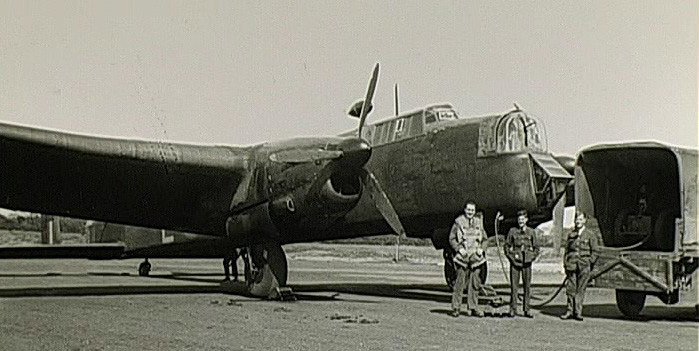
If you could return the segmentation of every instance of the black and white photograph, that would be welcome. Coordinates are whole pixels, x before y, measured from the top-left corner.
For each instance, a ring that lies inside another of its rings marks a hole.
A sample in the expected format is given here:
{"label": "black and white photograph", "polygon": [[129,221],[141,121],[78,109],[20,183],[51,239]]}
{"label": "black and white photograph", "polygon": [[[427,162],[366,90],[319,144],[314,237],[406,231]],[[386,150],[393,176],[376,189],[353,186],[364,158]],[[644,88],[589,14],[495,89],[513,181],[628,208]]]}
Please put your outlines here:
{"label": "black and white photograph", "polygon": [[699,241],[697,229],[699,187],[699,3],[695,0],[580,1],[528,0],[352,1],[0,0],[0,350],[683,350],[699,350]]}

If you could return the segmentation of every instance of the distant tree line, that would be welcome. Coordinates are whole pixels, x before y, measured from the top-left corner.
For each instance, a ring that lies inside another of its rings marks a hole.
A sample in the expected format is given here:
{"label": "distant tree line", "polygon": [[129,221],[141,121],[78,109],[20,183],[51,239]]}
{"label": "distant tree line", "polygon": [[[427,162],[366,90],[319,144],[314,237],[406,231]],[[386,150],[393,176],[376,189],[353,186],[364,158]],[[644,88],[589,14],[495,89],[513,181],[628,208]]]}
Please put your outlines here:
{"label": "distant tree line", "polygon": [[[7,217],[0,215],[0,229],[11,230],[31,231],[40,232],[42,229],[42,221],[40,215],[21,216],[11,217]],[[85,220],[61,217],[60,222],[61,232],[72,233],[84,233]]]}

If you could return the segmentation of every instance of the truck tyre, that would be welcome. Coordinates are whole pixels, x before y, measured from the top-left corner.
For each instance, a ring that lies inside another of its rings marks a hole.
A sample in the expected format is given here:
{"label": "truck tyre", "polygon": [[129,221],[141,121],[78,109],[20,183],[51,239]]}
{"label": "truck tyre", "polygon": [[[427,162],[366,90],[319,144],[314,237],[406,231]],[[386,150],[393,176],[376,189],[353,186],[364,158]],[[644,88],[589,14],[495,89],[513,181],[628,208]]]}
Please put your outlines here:
{"label": "truck tyre", "polygon": [[639,316],[644,307],[646,298],[646,294],[643,292],[627,290],[616,290],[616,303],[618,308],[622,314],[628,317],[635,318]]}

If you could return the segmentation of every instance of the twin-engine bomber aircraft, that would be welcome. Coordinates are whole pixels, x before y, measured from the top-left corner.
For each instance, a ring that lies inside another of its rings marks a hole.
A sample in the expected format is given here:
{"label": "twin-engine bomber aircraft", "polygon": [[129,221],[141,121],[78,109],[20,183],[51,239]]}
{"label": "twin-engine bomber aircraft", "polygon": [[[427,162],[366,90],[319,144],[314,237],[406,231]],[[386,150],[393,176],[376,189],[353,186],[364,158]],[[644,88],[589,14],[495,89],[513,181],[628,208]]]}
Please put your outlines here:
{"label": "twin-engine bomber aircraft", "polygon": [[298,138],[246,147],[183,144],[87,136],[4,123],[0,123],[0,207],[4,208],[209,235],[217,238],[218,245],[201,246],[202,252],[178,256],[199,257],[224,256],[233,247],[250,246],[252,264],[258,275],[247,287],[252,295],[267,296],[288,279],[286,257],[281,245],[289,243],[378,235],[391,231],[411,237],[430,237],[437,249],[448,249],[446,235],[453,220],[467,199],[475,200],[485,215],[485,224],[493,224],[497,210],[512,219],[518,208],[526,208],[531,214],[531,224],[551,220],[553,208],[569,186],[574,159],[565,157],[556,158],[548,152],[545,128],[541,122],[517,108],[503,114],[463,119],[447,104],[430,106],[365,126],[378,77],[378,63],[373,72],[365,98],[353,106],[349,114],[359,118],[358,129],[333,137]]}

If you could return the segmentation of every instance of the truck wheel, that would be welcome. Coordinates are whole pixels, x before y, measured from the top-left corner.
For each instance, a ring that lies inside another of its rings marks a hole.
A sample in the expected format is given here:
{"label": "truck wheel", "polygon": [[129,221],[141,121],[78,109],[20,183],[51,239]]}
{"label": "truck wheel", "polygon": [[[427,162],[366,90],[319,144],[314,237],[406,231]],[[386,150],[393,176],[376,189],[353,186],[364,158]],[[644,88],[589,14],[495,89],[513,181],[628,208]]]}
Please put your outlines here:
{"label": "truck wheel", "polygon": [[643,292],[627,290],[616,290],[616,301],[618,309],[622,312],[625,316],[633,318],[638,317],[644,307],[646,298],[646,294]]}

